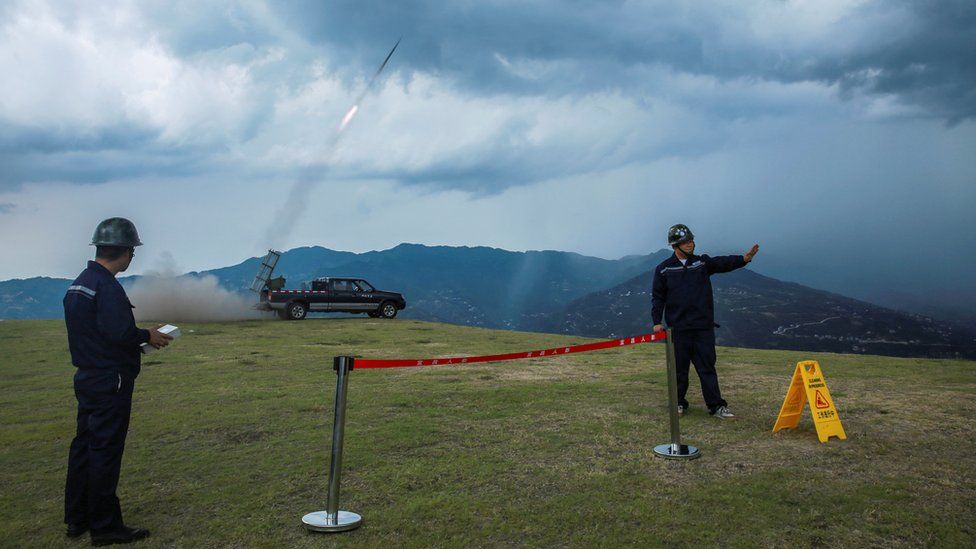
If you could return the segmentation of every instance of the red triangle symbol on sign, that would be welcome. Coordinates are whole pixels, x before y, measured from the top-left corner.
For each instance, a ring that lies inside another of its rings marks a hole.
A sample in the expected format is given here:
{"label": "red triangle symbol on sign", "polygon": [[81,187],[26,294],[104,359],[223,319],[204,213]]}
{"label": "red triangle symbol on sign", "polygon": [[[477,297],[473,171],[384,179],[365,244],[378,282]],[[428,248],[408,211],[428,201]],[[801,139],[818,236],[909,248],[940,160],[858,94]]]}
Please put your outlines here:
{"label": "red triangle symbol on sign", "polygon": [[816,392],[815,404],[816,408],[821,409],[825,409],[830,407],[829,402],[818,389]]}

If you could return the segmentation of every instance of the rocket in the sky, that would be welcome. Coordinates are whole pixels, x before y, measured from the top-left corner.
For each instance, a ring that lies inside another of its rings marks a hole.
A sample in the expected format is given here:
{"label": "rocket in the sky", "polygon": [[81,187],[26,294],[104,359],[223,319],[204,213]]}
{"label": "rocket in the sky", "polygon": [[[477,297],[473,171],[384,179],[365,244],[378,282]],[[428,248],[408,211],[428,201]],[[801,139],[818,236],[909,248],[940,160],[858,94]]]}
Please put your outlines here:
{"label": "rocket in the sky", "polygon": [[347,112],[341,122],[338,131],[341,133],[358,112],[360,103],[372,87],[374,83],[382,72],[403,38],[401,36],[397,41],[377,70],[367,85],[357,98],[355,102]]}

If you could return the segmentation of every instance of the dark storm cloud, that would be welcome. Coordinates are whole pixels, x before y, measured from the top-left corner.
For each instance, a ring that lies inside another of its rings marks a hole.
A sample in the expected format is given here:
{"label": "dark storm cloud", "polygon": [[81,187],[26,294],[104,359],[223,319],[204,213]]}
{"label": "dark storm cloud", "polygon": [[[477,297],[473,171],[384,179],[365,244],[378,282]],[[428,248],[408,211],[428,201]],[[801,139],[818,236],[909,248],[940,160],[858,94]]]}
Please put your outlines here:
{"label": "dark storm cloud", "polygon": [[240,5],[208,2],[160,2],[146,5],[145,10],[148,16],[159,24],[154,28],[154,33],[178,55],[184,57],[230,48],[243,44],[258,46],[272,44],[277,40],[268,30],[260,19]]}
{"label": "dark storm cloud", "polygon": [[0,164],[3,168],[0,172],[0,191],[17,187],[21,184],[40,181],[65,180],[81,183],[99,183],[119,177],[136,175],[147,172],[147,155],[142,151],[152,144],[157,132],[149,129],[123,125],[108,127],[82,129],[25,127],[0,121]]}
{"label": "dark storm cloud", "polygon": [[33,182],[66,181],[85,184],[102,183],[121,178],[127,179],[153,175],[183,177],[210,170],[219,165],[219,148],[202,148],[195,145],[172,146],[157,143],[158,130],[134,125],[119,124],[103,128],[77,129],[26,128],[0,124],[0,187],[0,191]]}
{"label": "dark storm cloud", "polygon": [[[343,52],[352,65],[360,66],[402,33],[406,40],[397,65],[449,76],[473,93],[567,94],[596,89],[642,87],[639,68],[659,64],[683,73],[714,76],[723,79],[756,78],[788,83],[811,81],[838,86],[842,92],[862,92],[870,95],[891,94],[928,115],[956,122],[976,116],[976,3],[970,0],[881,2],[863,5],[841,20],[833,23],[821,39],[798,49],[757,40],[745,15],[726,6],[704,4],[595,2],[489,3],[446,3],[429,0],[417,0],[392,3],[380,1],[293,4],[285,19],[311,40]],[[564,62],[563,70],[527,75],[514,74],[502,60]],[[834,41],[850,41],[848,48],[834,48]]]}
{"label": "dark storm cloud", "polygon": [[894,38],[879,34],[876,40],[844,57],[826,57],[807,70],[795,70],[795,76],[840,84],[844,90],[862,90],[869,93],[898,95],[904,102],[924,108],[930,114],[954,123],[976,116],[976,3],[969,0],[943,2],[926,1],[894,3],[890,6],[902,6],[911,13],[912,21]]}
{"label": "dark storm cloud", "polygon": [[63,181],[82,184],[98,184],[120,179],[136,179],[147,176],[182,177],[212,171],[222,165],[214,150],[187,146],[183,147],[156,146],[152,144],[152,132],[121,130],[113,135],[85,136],[54,135],[32,132],[26,134],[33,139],[25,139],[17,146],[0,148],[0,191],[17,188],[24,184],[38,182]]}
{"label": "dark storm cloud", "polygon": [[[357,165],[354,177],[382,177],[406,183],[487,193],[565,175],[588,173],[638,160],[698,155],[717,149],[733,130],[727,121],[792,114],[800,122],[819,118],[818,107],[791,93],[758,95],[747,89],[751,84],[808,82],[835,86],[842,97],[893,96],[917,115],[957,123],[976,115],[976,2],[877,2],[863,5],[804,40],[780,44],[763,31],[783,23],[782,19],[756,20],[757,14],[783,9],[789,24],[803,28],[802,13],[789,12],[789,4],[742,5],[699,2],[441,2],[432,0],[322,2],[270,3],[266,14],[260,4],[141,3],[147,34],[177,59],[207,68],[236,64],[247,67],[253,98],[243,103],[235,116],[202,130],[193,125],[162,135],[167,128],[125,113],[91,124],[51,123],[37,128],[0,119],[0,188],[31,181],[101,182],[121,177],[234,171],[233,177],[255,176],[268,166],[227,166],[222,154],[255,139],[270,145],[296,142],[288,122],[272,127],[279,98],[296,94],[311,81],[310,66],[322,61],[330,77],[335,70],[352,91],[357,78],[367,78],[398,37],[405,37],[389,67],[408,81],[413,70],[429,74],[458,95],[505,105],[522,98],[571,99],[602,92],[617,93],[635,105],[635,110],[614,114],[619,139],[610,132],[586,154],[588,143],[550,138],[541,142],[524,139],[532,123],[516,120],[463,151],[440,150],[427,164]],[[702,116],[695,129],[672,125],[665,140],[657,140],[650,127],[635,128],[634,112],[657,113],[663,101]],[[679,89],[664,73],[706,78]],[[728,84],[743,81],[745,90],[712,89],[709,78]],[[585,134],[596,117],[591,115],[569,131]],[[277,174],[300,173],[302,166],[276,165]],[[253,61],[278,49],[282,57],[266,64]],[[62,15],[69,21],[83,12]]]}
{"label": "dark storm cloud", "polygon": [[[632,14],[646,19],[659,30],[630,29],[627,20],[630,10],[616,2],[547,2],[499,4],[486,2],[455,4],[422,0],[391,3],[380,1],[321,3],[310,1],[294,5],[284,14],[288,24],[314,41],[340,52],[354,66],[358,66],[400,35],[405,37],[404,48],[398,54],[398,66],[454,77],[459,84],[474,92],[574,93],[615,86],[623,75],[620,70],[636,64],[669,61],[693,70],[702,66],[701,37],[678,21],[654,21],[652,13]],[[527,79],[512,74],[495,54],[512,60],[567,61],[574,68],[540,80]]]}
{"label": "dark storm cloud", "polygon": [[0,154],[46,154],[62,152],[117,150],[148,147],[158,136],[158,130],[129,124],[120,124],[91,128],[70,128],[30,127],[7,123],[0,123]]}
{"label": "dark storm cloud", "polygon": [[416,185],[430,189],[459,189],[481,196],[493,195],[512,187],[524,186],[552,179],[592,175],[598,180],[601,173],[637,162],[670,157],[693,158],[712,152],[718,147],[722,132],[715,131],[711,136],[691,131],[694,136],[686,135],[655,143],[626,139],[627,135],[616,138],[601,137],[591,144],[584,138],[554,142],[542,148],[534,145],[525,136],[532,130],[525,121],[513,121],[487,142],[452,151],[419,168],[396,166],[385,170],[373,169],[368,166],[357,166],[354,174],[338,171],[336,175],[351,178],[393,180],[405,185]]}

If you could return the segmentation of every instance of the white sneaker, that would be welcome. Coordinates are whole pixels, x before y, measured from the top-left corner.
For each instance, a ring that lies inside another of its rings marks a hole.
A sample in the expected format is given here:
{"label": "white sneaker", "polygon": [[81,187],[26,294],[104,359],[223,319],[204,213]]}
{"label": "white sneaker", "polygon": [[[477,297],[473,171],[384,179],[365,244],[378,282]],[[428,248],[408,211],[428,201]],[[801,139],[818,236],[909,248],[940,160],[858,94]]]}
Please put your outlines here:
{"label": "white sneaker", "polygon": [[683,416],[686,412],[686,407],[682,406],[683,405],[678,405],[677,408],[677,414],[679,417]]}
{"label": "white sneaker", "polygon": [[726,406],[721,406],[715,410],[712,415],[720,419],[733,419],[737,416]]}

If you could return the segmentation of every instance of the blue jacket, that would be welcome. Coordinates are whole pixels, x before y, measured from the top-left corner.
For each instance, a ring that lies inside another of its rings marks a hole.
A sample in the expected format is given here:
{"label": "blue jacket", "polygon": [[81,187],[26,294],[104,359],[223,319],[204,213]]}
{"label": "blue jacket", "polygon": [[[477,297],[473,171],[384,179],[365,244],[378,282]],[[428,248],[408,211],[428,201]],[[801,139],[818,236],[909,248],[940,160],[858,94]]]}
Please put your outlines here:
{"label": "blue jacket", "polygon": [[668,327],[679,330],[692,329],[711,329],[715,328],[713,294],[710,279],[711,274],[729,272],[747,265],[742,256],[720,256],[716,257],[691,255],[683,266],[675,254],[655,268],[653,280],[652,299],[652,320],[655,325],[662,324],[662,315],[666,318]]}
{"label": "blue jacket", "polygon": [[129,375],[133,378],[139,374],[141,359],[141,343],[149,342],[149,330],[136,328],[131,305],[122,286],[108,270],[95,261],[89,261],[87,267],[75,280],[69,288],[63,300],[70,353],[73,365],[81,369],[101,368]]}

